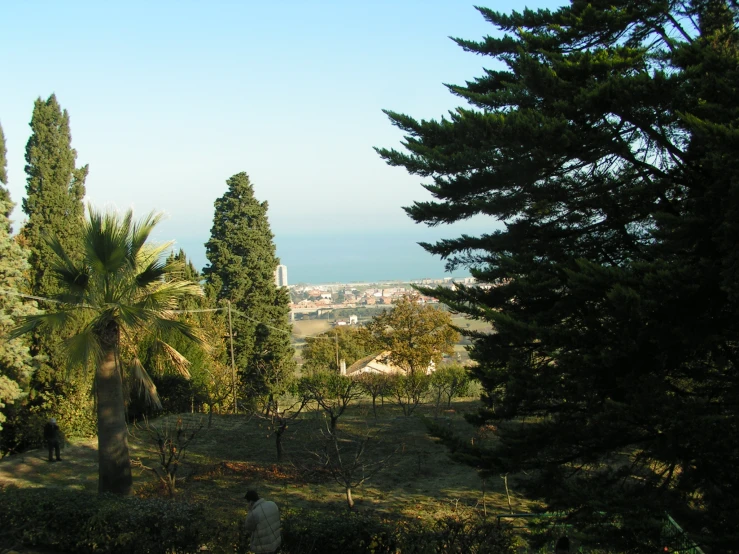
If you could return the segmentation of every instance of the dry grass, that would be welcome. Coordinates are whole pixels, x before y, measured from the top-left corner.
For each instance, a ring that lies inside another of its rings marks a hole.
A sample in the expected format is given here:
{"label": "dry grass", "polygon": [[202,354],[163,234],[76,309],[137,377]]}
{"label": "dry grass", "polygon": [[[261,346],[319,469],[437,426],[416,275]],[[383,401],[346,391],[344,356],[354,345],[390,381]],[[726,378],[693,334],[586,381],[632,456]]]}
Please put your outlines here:
{"label": "dry grass", "polygon": [[332,328],[331,321],[324,319],[314,319],[312,320],[306,319],[293,322],[292,327],[293,337],[299,340],[305,339],[303,337],[317,335],[326,332]]}
{"label": "dry grass", "polygon": [[[274,438],[267,422],[242,415],[215,416],[211,429],[204,427],[185,456],[178,484],[178,497],[183,500],[206,503],[223,518],[233,519],[245,516],[244,493],[248,487],[254,487],[284,508],[345,508],[344,490],[326,475],[319,473],[307,477],[300,469],[316,444],[317,433],[324,424],[322,413],[312,410],[304,414],[300,422],[289,428],[283,440],[287,460],[277,464]],[[387,405],[379,409],[378,420],[373,418],[367,401],[352,407],[339,421],[339,430],[349,436],[371,433],[377,438],[367,455],[379,457],[395,452],[388,466],[370,482],[353,491],[357,510],[386,512],[416,518],[434,518],[465,506],[482,508],[483,504],[483,484],[475,469],[451,461],[445,447],[429,436],[422,421],[418,417],[404,418],[394,406]],[[60,487],[95,490],[97,486],[97,458],[95,439],[74,442],[65,449],[62,463],[47,463],[45,451],[36,450],[0,460],[0,485],[11,484],[20,487]],[[489,514],[508,510],[503,483],[501,479],[486,482],[484,504]],[[475,409],[476,401],[455,402],[454,409],[445,413],[442,421],[472,438],[474,430],[463,421],[462,411]],[[134,470],[134,486],[139,496],[164,494],[151,472]],[[154,461],[142,436],[130,438],[132,458],[142,458],[147,465]],[[514,484],[513,508],[517,511],[528,511],[528,501],[516,495]],[[207,426],[207,418],[198,414],[183,414],[183,421],[195,424],[201,421]]]}
{"label": "dry grass", "polygon": [[464,330],[467,329],[473,331],[492,332],[493,328],[491,324],[488,322],[470,319],[464,316],[454,316],[452,319],[453,324],[458,327]]}

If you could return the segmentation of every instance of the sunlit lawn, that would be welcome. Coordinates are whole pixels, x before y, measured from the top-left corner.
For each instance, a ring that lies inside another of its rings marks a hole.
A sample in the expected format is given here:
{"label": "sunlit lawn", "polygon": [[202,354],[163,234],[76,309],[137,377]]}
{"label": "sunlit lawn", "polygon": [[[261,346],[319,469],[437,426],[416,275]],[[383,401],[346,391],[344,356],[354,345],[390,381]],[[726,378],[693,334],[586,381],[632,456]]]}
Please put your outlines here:
{"label": "sunlit lawn", "polygon": [[[207,417],[199,414],[182,414],[183,422],[191,426],[204,425],[187,453],[179,475],[177,500],[204,503],[226,518],[236,520],[246,514],[243,497],[247,488],[255,488],[284,508],[346,509],[344,490],[326,474],[316,473],[307,476],[302,471],[319,443],[320,429],[326,425],[322,414],[313,409],[301,415],[299,422],[289,427],[283,440],[286,460],[277,464],[274,437],[266,421],[241,415],[214,416],[212,427],[207,429]],[[339,421],[339,431],[349,436],[370,433],[376,437],[365,456],[382,458],[394,452],[386,468],[369,482],[353,491],[357,511],[375,511],[416,518],[432,518],[468,507],[483,508],[483,483],[475,470],[452,461],[446,448],[429,436],[423,423],[418,417],[403,417],[397,407],[387,404],[378,408],[378,419],[374,420],[368,400],[351,407]],[[46,463],[46,451],[37,450],[5,458],[0,463],[0,483],[24,487],[60,487],[97,490],[97,458],[95,439],[73,442],[63,450],[64,462]],[[499,513],[508,510],[502,479],[492,479],[485,484],[484,506],[488,513]],[[462,419],[462,411],[476,409],[477,401],[454,402],[454,410],[443,413],[440,420],[472,438],[475,430]],[[136,468],[134,472],[136,494],[143,496],[166,494],[152,473]],[[142,431],[133,429],[130,439],[132,457],[150,466],[156,461]],[[513,509],[517,511],[527,511],[527,501],[516,494],[514,483],[512,494]],[[174,424],[178,415],[151,421],[152,425]],[[433,418],[433,409],[423,406],[417,412]]]}

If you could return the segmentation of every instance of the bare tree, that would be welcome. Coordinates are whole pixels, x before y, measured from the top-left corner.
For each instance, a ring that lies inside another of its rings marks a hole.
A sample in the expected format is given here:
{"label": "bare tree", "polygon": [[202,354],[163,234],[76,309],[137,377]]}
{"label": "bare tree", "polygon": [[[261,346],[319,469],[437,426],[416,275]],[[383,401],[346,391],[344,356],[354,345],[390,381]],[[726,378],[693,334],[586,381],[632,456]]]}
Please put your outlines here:
{"label": "bare tree", "polygon": [[290,424],[297,424],[300,422],[297,418],[311,399],[311,396],[299,388],[296,383],[289,387],[290,396],[284,399],[281,410],[276,397],[272,396],[268,402],[272,405],[266,408],[263,413],[259,407],[254,411],[254,415],[262,419],[269,421],[272,432],[275,438],[275,443],[277,454],[277,461],[281,462],[283,458],[282,438]]}
{"label": "bare tree", "polygon": [[151,426],[146,419],[144,426],[134,425],[134,435],[142,433],[153,448],[148,451],[155,456],[157,463],[151,466],[145,466],[141,459],[132,460],[131,465],[153,472],[167,488],[168,494],[174,496],[176,489],[176,482],[177,472],[187,449],[203,427],[202,420],[196,425],[183,422],[181,416],[173,427],[168,420],[158,426]]}
{"label": "bare tree", "polygon": [[352,495],[352,489],[360,486],[373,477],[387,466],[393,455],[397,452],[397,448],[388,454],[383,455],[379,454],[380,442],[368,432],[357,438],[346,435],[340,436],[336,429],[327,428],[321,431],[318,450],[308,451],[330,474],[336,482],[344,488],[348,509],[353,510],[354,502]]}

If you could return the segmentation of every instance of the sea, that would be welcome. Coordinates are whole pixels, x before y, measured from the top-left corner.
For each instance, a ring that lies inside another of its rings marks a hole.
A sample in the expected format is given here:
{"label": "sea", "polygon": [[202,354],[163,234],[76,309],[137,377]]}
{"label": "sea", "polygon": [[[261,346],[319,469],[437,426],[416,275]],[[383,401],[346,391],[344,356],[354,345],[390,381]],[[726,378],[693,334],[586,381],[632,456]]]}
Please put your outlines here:
{"label": "sea", "polygon": [[[427,253],[418,243],[418,235],[411,233],[351,233],[297,234],[275,235],[276,250],[281,263],[288,267],[288,284],[316,284],[366,282],[403,281],[449,277],[463,278],[469,276],[469,271],[463,269],[450,272],[445,271],[445,263],[440,258]],[[208,237],[179,241],[177,246],[183,248],[196,267],[203,268],[207,263],[204,244]]]}

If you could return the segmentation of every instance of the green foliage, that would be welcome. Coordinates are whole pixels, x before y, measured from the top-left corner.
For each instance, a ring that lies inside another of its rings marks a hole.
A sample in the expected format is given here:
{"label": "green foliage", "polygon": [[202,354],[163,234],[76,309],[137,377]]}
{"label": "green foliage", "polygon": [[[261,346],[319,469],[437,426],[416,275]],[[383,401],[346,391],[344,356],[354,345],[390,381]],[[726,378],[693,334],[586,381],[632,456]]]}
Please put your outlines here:
{"label": "green foliage", "polygon": [[68,438],[87,438],[97,435],[97,423],[95,415],[94,397],[91,393],[93,376],[89,374],[80,374],[69,378],[60,384],[58,394],[40,392],[36,398],[42,400],[40,407],[32,406],[31,411],[36,411],[45,419],[53,415],[58,421],[59,426]]}
{"label": "green foliage", "polygon": [[[4,216],[6,220],[10,217],[10,213],[12,210],[12,205],[9,192],[4,185],[7,185],[8,181],[7,176],[7,152],[5,144],[5,137],[1,124],[0,126],[0,203],[2,206],[0,213],[0,217]],[[10,231],[10,222],[8,221],[2,222],[8,225],[8,231]]]}
{"label": "green foliage", "polygon": [[[22,202],[23,212],[29,217],[20,231],[21,242],[30,250],[29,292],[34,295],[49,298],[58,293],[60,289],[51,269],[55,255],[46,237],[55,237],[73,261],[79,261],[82,255],[82,240],[84,221],[84,207],[82,201],[85,194],[85,181],[89,167],[75,168],[76,152],[71,146],[69,115],[66,110],[62,110],[53,93],[46,101],[39,98],[35,101],[30,125],[32,133],[27,143],[25,153],[27,181],[26,196]],[[32,352],[45,355],[44,366],[35,374],[33,386],[38,390],[54,389],[59,381],[63,380],[68,370],[61,342],[74,333],[70,324],[65,332],[57,330],[33,335]]]}
{"label": "green foliage", "polygon": [[387,554],[399,552],[414,554],[434,554],[439,552],[459,554],[512,554],[516,552],[514,538],[509,528],[474,517],[450,516],[430,523],[388,519],[366,513],[303,510],[299,511],[286,511],[283,515],[283,549],[291,554],[306,554],[319,551],[328,554],[358,553]]}
{"label": "green foliage", "polygon": [[470,378],[468,370],[462,366],[456,365],[442,365],[431,374],[429,386],[433,393],[435,401],[437,416],[440,407],[443,400],[446,400],[447,407],[451,407],[451,403],[453,398],[467,395],[470,388]]}
{"label": "green foliage", "polygon": [[94,397],[91,392],[93,376],[81,373],[74,373],[65,380],[57,382],[54,389],[38,391],[31,389],[27,396],[20,403],[16,403],[8,412],[8,424],[0,436],[0,452],[18,452],[41,445],[43,440],[43,427],[50,417],[55,417],[58,421],[59,426],[67,438],[87,438],[95,436],[97,432],[97,424],[94,405]]}
{"label": "green foliage", "polygon": [[[163,412],[178,413],[200,409],[203,404],[210,406],[232,402],[232,375],[227,350],[227,334],[228,330],[225,312],[212,311],[218,307],[212,288],[208,287],[203,295],[182,297],[178,301],[177,310],[188,311],[177,316],[179,322],[197,329],[202,338],[202,342],[193,342],[174,329],[164,330],[160,335],[144,333],[132,345],[132,353],[151,374]],[[182,249],[177,254],[173,253],[167,258],[166,266],[170,268],[167,279],[181,279],[199,287],[202,278]],[[152,406],[147,405],[146,398],[133,392],[130,411],[137,414],[151,412]],[[171,347],[182,356],[173,358],[171,350],[162,348],[162,342]]]}
{"label": "green foliage", "polygon": [[405,416],[410,416],[416,409],[426,398],[429,388],[431,380],[431,376],[420,372],[414,372],[406,374],[399,373],[387,375],[388,389],[391,399],[401,407]]}
{"label": "green foliage", "polygon": [[41,327],[49,329],[65,329],[84,317],[82,329],[66,342],[67,364],[85,369],[95,366],[97,409],[100,491],[126,494],[130,491],[131,481],[122,375],[127,370],[142,388],[156,394],[150,379],[137,357],[121,368],[121,346],[141,335],[155,336],[160,346],[175,361],[182,356],[161,340],[161,333],[176,331],[197,342],[200,338],[192,326],[173,319],[171,312],[182,298],[203,293],[198,285],[169,275],[171,267],[162,263],[161,256],[169,244],[154,246],[147,244],[148,237],[162,216],[153,213],[134,223],[132,210],[121,216],[114,213],[104,214],[90,208],[82,242],[85,253],[81,260],[74,261],[56,236],[47,241],[54,255],[50,267],[60,291],[55,297],[55,309],[44,314],[27,316],[10,336],[20,336]]}
{"label": "green foliage", "polygon": [[193,381],[180,375],[165,374],[160,376],[153,377],[152,380],[156,386],[158,395],[162,406],[161,414],[173,414],[190,412],[194,409],[199,410],[203,403],[203,399],[194,385]]}
{"label": "green foliage", "polygon": [[306,337],[306,345],[302,352],[302,356],[305,361],[303,366],[306,371],[316,371],[332,369],[337,369],[337,344],[338,346],[338,360],[345,360],[347,367],[360,359],[377,351],[378,347],[375,343],[365,327],[351,326],[336,326],[335,328],[316,337]]}
{"label": "green foliage", "polygon": [[[233,377],[229,351],[227,314],[221,305],[221,311],[208,311],[218,308],[216,293],[212,287],[206,286],[204,295],[199,297],[191,297],[181,300],[180,309],[205,310],[181,315],[181,320],[198,328],[204,337],[203,344],[188,342],[177,336],[172,337],[172,344],[191,362],[188,368],[195,397],[195,401],[207,404],[211,410],[215,404],[223,407],[228,404],[233,405]],[[178,254],[172,257],[172,263],[177,263],[184,268],[182,277],[193,283],[200,284],[203,278],[181,249]]]}
{"label": "green foliage", "polygon": [[215,202],[215,211],[210,240],[206,244],[206,254],[210,264],[203,270],[208,286],[212,287],[218,300],[231,302],[233,309],[232,318],[236,362],[241,378],[243,391],[247,396],[266,397],[273,393],[285,379],[293,374],[295,367],[294,352],[290,342],[289,295],[286,288],[278,288],[274,281],[274,273],[279,261],[275,255],[275,247],[267,216],[268,204],[255,199],[253,187],[246,173],[239,173],[227,180],[228,191]]}
{"label": "green foliage", "polygon": [[28,141],[25,154],[27,179],[26,196],[22,203],[23,212],[29,217],[20,233],[31,250],[31,286],[34,294],[46,296],[58,290],[55,280],[49,273],[51,261],[53,257],[52,250],[45,239],[45,235],[56,237],[71,257],[76,260],[81,256],[81,242],[83,225],[84,207],[82,203],[85,193],[84,184],[89,167],[75,168],[76,152],[72,147],[68,113],[60,107],[53,93],[45,102],[40,98],[36,100],[30,125],[32,134]]}
{"label": "green foliage", "polygon": [[459,335],[453,328],[450,314],[431,305],[419,303],[418,298],[406,295],[396,302],[392,309],[374,317],[368,328],[369,333],[379,350],[388,351],[388,361],[408,372],[426,372],[430,365],[440,363],[444,354],[452,354],[453,346],[459,339]]}
{"label": "green foliage", "polygon": [[16,295],[26,290],[26,279],[28,251],[20,246],[9,234],[10,226],[5,214],[12,209],[12,204],[0,198],[0,432],[6,419],[6,405],[20,401],[27,393],[31,377],[36,368],[38,360],[31,356],[28,347],[28,341],[20,339],[9,339],[8,334],[25,316],[39,313],[35,302],[25,300]]}
{"label": "green foliage", "polygon": [[47,549],[59,552],[140,552],[168,554],[174,552],[195,552],[207,536],[202,525],[205,510],[202,506],[157,499],[120,498],[109,495],[98,496],[60,489],[5,489],[0,490],[0,547],[12,547],[20,544],[37,549]]}
{"label": "green foliage", "polygon": [[[120,552],[173,553],[196,552],[204,544],[212,552],[247,552],[248,539],[240,533],[238,521],[223,522],[203,506],[157,499],[122,498],[109,495],[98,496],[60,489],[5,489],[0,490],[0,548],[16,548],[23,547],[61,552]],[[284,509],[281,514],[283,543],[281,551],[291,554],[327,553],[388,554],[399,552],[415,554],[450,553],[513,554],[514,539],[510,529],[472,516],[450,516],[430,523],[389,519],[378,515],[345,511]]]}
{"label": "green foliage", "polygon": [[516,539],[509,528],[494,521],[482,518],[474,515],[458,515],[441,518],[428,527],[420,524],[412,525],[401,531],[402,542],[401,549],[402,553],[421,554],[441,552],[453,554],[475,553],[480,554],[513,554],[518,552]]}
{"label": "green foliage", "polygon": [[405,133],[404,151],[379,149],[382,158],[430,181],[424,186],[434,198],[405,208],[414,221],[434,225],[481,215],[494,217],[489,233],[443,240],[424,247],[447,261],[447,268],[468,267],[481,285],[432,292],[453,310],[493,324],[495,333],[468,332],[487,407],[477,420],[499,422],[498,472],[527,470],[529,491],[544,498],[551,509],[573,512],[573,525],[602,510],[638,529],[646,506],[654,513],[676,512],[702,543],[721,551],[736,551],[737,534],[727,531],[739,517],[738,478],[730,453],[739,451],[739,381],[737,344],[739,300],[739,197],[736,193],[739,99],[733,92],[739,85],[739,7],[728,1],[646,2],[622,0],[592,3],[575,1],[554,11],[540,10],[505,15],[482,7],[478,10],[502,33],[478,42],[455,39],[465,50],[490,57],[492,70],[450,91],[469,104],[440,120],[421,120],[389,111],[390,120]]}
{"label": "green foliage", "polygon": [[370,515],[354,512],[333,512],[326,510],[285,510],[282,515],[283,521],[283,549],[292,554],[306,554],[319,551],[328,554],[342,554],[347,552],[370,553],[394,552],[395,539],[392,524]]}
{"label": "green foliage", "polygon": [[373,416],[377,419],[377,413],[376,402],[378,397],[383,398],[391,391],[391,380],[388,375],[380,373],[370,372],[365,372],[352,377],[358,384],[361,390],[372,398]]}
{"label": "green foliage", "polygon": [[300,379],[298,386],[299,394],[316,401],[330,419],[330,429],[335,429],[338,419],[345,412],[351,401],[359,397],[361,391],[357,383],[352,378],[329,371],[320,371]]}

